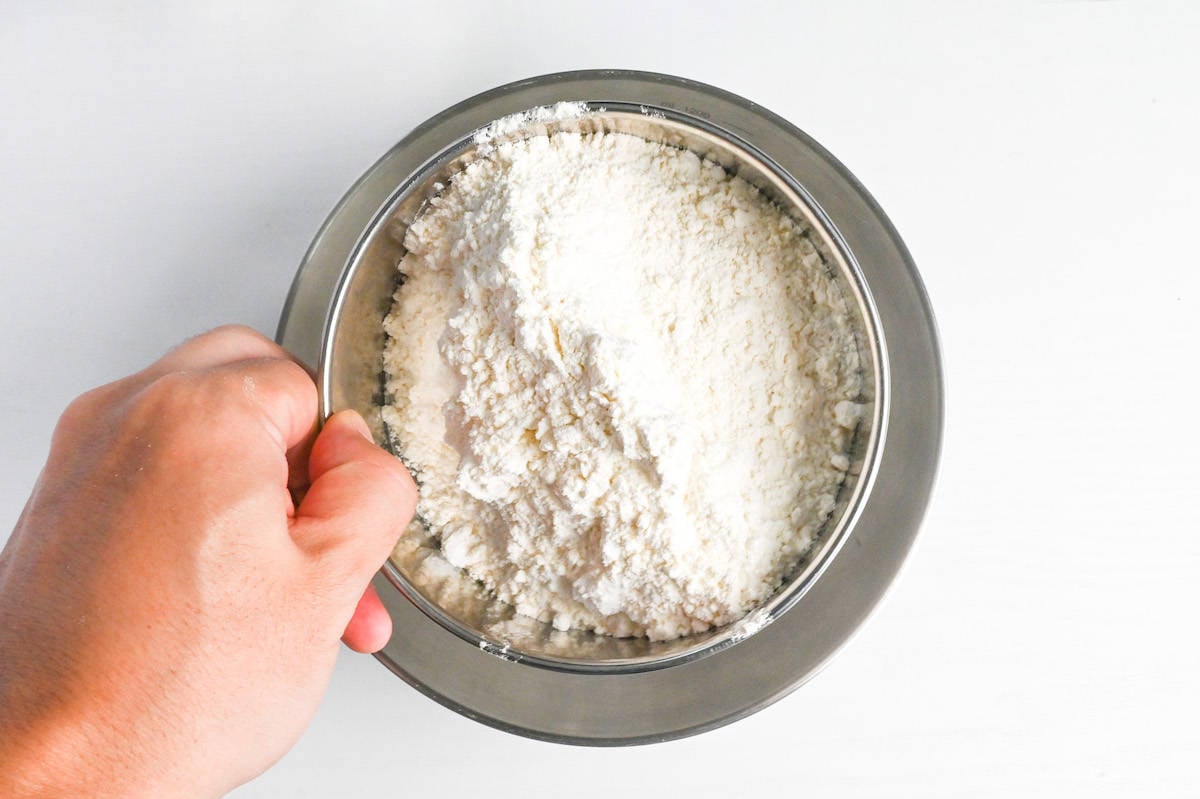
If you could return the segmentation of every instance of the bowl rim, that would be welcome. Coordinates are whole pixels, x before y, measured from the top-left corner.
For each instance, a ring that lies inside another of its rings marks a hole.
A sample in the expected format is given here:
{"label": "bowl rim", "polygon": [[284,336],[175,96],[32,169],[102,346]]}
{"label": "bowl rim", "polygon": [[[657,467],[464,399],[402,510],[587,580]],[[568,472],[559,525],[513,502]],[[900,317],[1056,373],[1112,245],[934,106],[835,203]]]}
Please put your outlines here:
{"label": "bowl rim", "polygon": [[[676,126],[732,150],[777,184],[793,206],[784,213],[797,211],[822,242],[849,285],[848,305],[853,305],[856,318],[855,331],[866,336],[858,351],[870,364],[871,416],[860,468],[833,524],[822,530],[787,581],[743,618],[704,633],[691,645],[680,643],[665,655],[646,655],[598,660],[539,652],[499,638],[464,623],[425,594],[391,558],[381,568],[392,584],[425,614],[468,643],[541,668],[597,673],[620,673],[664,668],[711,655],[746,640],[791,608],[820,577],[840,549],[870,493],[878,463],[878,452],[885,440],[888,400],[886,350],[875,304],[857,262],[820,208],[815,206],[802,185],[749,142],[705,122],[669,109],[645,104],[609,103],[603,106],[585,103],[565,124],[590,117],[647,119],[652,125]],[[390,226],[399,206],[474,143],[475,131],[469,131],[404,178],[363,235],[340,278],[326,321],[317,373],[323,419],[333,412],[333,363],[336,330],[351,287],[367,249],[378,235],[393,235]]]}

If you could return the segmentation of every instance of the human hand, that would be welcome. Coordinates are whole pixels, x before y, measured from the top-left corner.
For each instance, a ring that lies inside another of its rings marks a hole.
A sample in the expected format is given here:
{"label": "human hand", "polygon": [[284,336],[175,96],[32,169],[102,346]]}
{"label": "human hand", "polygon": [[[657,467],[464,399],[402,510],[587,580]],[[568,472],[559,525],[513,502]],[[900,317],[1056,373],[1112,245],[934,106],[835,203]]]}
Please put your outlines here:
{"label": "human hand", "polygon": [[216,797],[262,772],[291,747],[310,720],[331,676],[340,636],[356,651],[375,651],[391,636],[390,620],[368,583],[414,512],[415,488],[402,464],[372,443],[363,420],[352,412],[337,413],[316,436],[317,397],[312,379],[275,344],[246,328],[224,328],[191,340],[137,374],[87,393],[70,405],[55,430],[48,461],[0,559],[0,796]]}

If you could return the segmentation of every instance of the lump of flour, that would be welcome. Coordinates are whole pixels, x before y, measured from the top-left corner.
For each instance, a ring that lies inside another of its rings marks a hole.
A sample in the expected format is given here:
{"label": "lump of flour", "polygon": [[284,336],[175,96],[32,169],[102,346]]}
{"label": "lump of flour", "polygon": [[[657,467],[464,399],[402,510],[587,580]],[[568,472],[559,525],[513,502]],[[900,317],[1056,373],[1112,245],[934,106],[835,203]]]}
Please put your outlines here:
{"label": "lump of flour", "polygon": [[400,548],[421,537],[437,540],[444,559],[522,614],[568,629],[667,640],[736,620],[770,596],[799,561],[833,508],[849,462],[845,451],[857,421],[860,374],[853,317],[806,232],[746,182],[690,152],[619,133],[555,133],[493,147],[453,179],[408,228],[384,357],[389,402],[382,412],[398,450],[420,482],[419,518]]}

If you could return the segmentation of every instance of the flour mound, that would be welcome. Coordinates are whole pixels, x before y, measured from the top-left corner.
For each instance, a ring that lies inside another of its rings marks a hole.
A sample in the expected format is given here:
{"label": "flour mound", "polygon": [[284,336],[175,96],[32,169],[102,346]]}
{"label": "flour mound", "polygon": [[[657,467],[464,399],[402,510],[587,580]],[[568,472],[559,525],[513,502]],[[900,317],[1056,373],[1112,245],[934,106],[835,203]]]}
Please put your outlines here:
{"label": "flour mound", "polygon": [[737,620],[769,596],[801,559],[830,513],[849,464],[846,447],[857,420],[860,373],[852,316],[806,231],[746,182],[692,153],[620,133],[561,133],[497,145],[455,177],[407,229],[401,283],[385,323],[388,405],[382,413],[402,456],[420,481],[419,519],[397,551],[432,535],[443,557],[520,613],[565,628],[666,640]]}

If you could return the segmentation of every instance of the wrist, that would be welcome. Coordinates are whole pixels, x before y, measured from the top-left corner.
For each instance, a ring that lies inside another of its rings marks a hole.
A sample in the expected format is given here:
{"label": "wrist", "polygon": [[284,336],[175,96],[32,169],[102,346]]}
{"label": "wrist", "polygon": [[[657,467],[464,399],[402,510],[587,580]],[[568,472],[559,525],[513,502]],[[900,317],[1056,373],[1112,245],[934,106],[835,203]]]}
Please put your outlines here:
{"label": "wrist", "polygon": [[[89,721],[87,716],[62,707],[44,708],[32,713],[17,714],[11,704],[3,703],[0,707],[0,796],[15,799],[55,799],[71,797],[138,799],[145,797],[185,797],[184,793],[171,789],[166,780],[148,768],[133,742],[113,740],[111,732]],[[187,798],[196,799],[196,793]]]}

